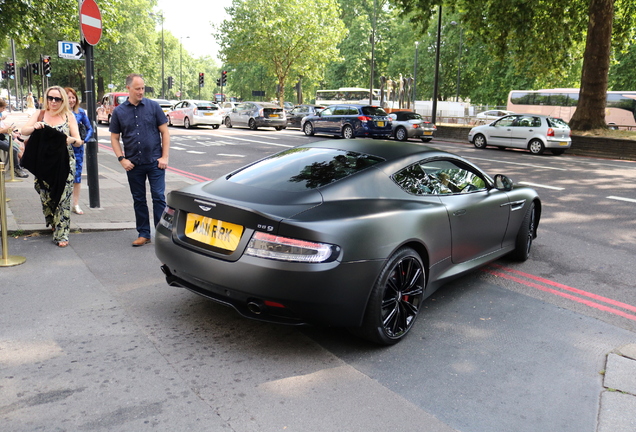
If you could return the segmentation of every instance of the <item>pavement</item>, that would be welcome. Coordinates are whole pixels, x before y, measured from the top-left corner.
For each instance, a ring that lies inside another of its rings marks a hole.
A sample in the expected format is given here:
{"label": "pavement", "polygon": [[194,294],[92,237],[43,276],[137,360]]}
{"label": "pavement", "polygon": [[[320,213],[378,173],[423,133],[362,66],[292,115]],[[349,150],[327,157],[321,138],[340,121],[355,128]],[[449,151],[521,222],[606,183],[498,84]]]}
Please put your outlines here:
{"label": "pavement", "polygon": [[[70,243],[73,244],[73,234],[95,231],[122,230],[131,230],[130,242],[136,238],[133,204],[125,172],[114,156],[107,137],[101,137],[98,143],[98,184],[89,187],[97,188],[90,192],[85,171],[83,176],[80,206],[84,212],[83,216],[72,213]],[[599,407],[597,431],[602,432],[636,431],[636,349],[636,344],[629,344],[617,348],[607,354],[606,365],[603,375],[603,387],[599,389]],[[38,194],[33,187],[33,177],[11,181],[11,176],[5,176],[7,230],[10,236],[18,237],[51,232],[45,225]],[[78,262],[71,263],[65,262],[65,266],[49,266],[47,273],[47,280],[63,280],[67,267],[71,266],[86,267],[79,255],[65,255],[64,260],[74,259]],[[197,181],[169,169],[166,174],[166,192],[178,189]],[[89,196],[97,190],[99,201],[99,207],[91,207]],[[26,117],[13,114],[18,126],[26,121]],[[2,252],[2,264],[6,257],[11,255],[11,250]],[[2,366],[2,346],[0,342],[0,366]],[[4,221],[4,208],[0,205]],[[3,282],[0,287],[0,293],[4,286]],[[4,270],[0,267],[0,277]]]}

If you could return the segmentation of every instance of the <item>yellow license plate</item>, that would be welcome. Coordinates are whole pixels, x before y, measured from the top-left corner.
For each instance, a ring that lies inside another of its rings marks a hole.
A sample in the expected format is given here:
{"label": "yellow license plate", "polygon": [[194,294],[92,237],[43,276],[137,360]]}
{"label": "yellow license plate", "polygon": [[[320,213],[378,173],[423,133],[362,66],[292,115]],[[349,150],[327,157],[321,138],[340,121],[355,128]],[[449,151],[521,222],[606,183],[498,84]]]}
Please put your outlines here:
{"label": "yellow license plate", "polygon": [[270,114],[269,117],[272,118],[277,118],[280,116],[277,114]]}
{"label": "yellow license plate", "polygon": [[434,133],[431,131],[424,131],[424,135],[431,135]]}
{"label": "yellow license plate", "polygon": [[209,112],[205,112],[204,115],[206,116],[210,116],[214,114],[215,113]]}
{"label": "yellow license plate", "polygon": [[378,121],[377,124],[378,127],[384,127],[385,123],[384,121]]}
{"label": "yellow license plate", "polygon": [[220,248],[225,250],[234,251],[238,245],[244,228],[242,226],[222,221],[191,213],[189,213],[186,220],[185,233],[187,237],[205,244]]}
{"label": "yellow license plate", "polygon": [[567,146],[568,144],[568,142],[560,142],[560,144],[559,142],[560,146]]}

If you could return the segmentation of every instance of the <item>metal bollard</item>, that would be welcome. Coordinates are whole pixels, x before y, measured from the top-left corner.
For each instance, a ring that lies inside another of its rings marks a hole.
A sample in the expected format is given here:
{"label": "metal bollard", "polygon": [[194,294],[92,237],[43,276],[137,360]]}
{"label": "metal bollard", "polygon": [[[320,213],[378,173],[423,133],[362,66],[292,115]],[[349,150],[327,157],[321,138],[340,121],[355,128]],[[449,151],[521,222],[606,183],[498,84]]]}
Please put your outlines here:
{"label": "metal bollard", "polygon": [[9,150],[8,154],[9,162],[10,179],[5,181],[10,182],[20,182],[23,180],[15,178],[14,164],[13,153],[14,152],[12,140],[12,130],[9,130],[8,137],[9,135]]}
{"label": "metal bollard", "polygon": [[[5,203],[6,197],[5,182],[4,175],[0,175],[0,217],[1,233],[2,255],[0,259],[0,267],[16,266],[22,264],[26,261],[26,258],[21,256],[12,256],[8,255],[7,220],[6,201]],[[0,172],[4,172],[5,164],[0,161]]]}

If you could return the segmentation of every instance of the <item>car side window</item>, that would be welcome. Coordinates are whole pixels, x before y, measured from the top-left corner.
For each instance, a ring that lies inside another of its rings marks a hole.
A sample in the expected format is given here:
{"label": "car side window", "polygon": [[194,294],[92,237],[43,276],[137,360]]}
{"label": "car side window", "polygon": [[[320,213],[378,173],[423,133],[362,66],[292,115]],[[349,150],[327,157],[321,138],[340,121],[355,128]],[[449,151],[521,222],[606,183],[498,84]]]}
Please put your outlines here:
{"label": "car side window", "polygon": [[333,110],[334,109],[330,107],[325,109],[320,113],[321,118],[323,116],[328,116],[332,115]]}
{"label": "car side window", "polygon": [[517,121],[518,117],[519,116],[509,116],[499,119],[496,123],[497,126],[506,127],[514,126]]}
{"label": "car side window", "polygon": [[414,164],[400,171],[392,176],[393,180],[404,190],[408,193],[415,195],[438,195],[463,194],[487,189],[486,188],[486,183],[484,179],[476,173],[461,165],[452,160],[441,160],[427,161]]}
{"label": "car side window", "polygon": [[347,115],[348,113],[348,108],[344,107],[336,107],[333,112],[333,115]]}

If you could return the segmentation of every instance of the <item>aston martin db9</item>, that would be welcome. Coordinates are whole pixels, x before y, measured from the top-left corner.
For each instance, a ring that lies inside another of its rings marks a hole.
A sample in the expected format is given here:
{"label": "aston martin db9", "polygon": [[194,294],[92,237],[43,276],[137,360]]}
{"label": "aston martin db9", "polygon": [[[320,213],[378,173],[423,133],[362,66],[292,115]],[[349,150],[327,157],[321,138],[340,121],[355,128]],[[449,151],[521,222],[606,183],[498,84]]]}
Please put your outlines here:
{"label": "aston martin db9", "polygon": [[491,177],[463,158],[414,143],[364,139],[315,142],[289,149],[239,169],[213,181],[189,186],[169,194],[168,204],[156,231],[156,252],[169,285],[185,288],[213,300],[232,307],[245,317],[286,324],[314,324],[346,327],[359,336],[379,344],[390,345],[404,338],[416,321],[424,300],[445,282],[507,254],[521,262],[528,258],[541,216],[541,202],[535,190],[514,185],[508,177],[500,174]]}

